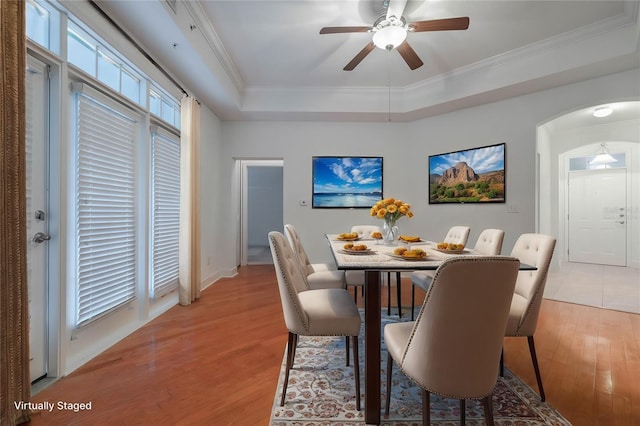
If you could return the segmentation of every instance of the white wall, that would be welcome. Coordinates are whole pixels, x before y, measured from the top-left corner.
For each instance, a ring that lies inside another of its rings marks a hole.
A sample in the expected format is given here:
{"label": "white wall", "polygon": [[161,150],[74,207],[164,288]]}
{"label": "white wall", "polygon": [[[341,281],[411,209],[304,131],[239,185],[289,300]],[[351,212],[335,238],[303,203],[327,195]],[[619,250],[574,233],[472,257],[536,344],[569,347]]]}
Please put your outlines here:
{"label": "white wall", "polygon": [[[481,230],[488,227],[498,227],[506,230],[504,253],[509,253],[519,233],[536,231],[536,141],[538,125],[567,112],[613,99],[640,97],[640,70],[629,71],[446,114],[409,123],[277,122],[223,122],[221,166],[225,201],[234,200],[233,177],[234,159],[282,157],[284,161],[284,222],[295,224],[313,262],[331,262],[323,233],[347,231],[354,224],[378,223],[366,209],[332,210],[311,208],[311,157],[317,155],[384,156],[384,196],[402,199],[412,204],[416,216],[399,224],[402,232],[419,234],[425,238],[439,240],[452,224],[467,224],[473,229],[469,241],[474,242]],[[506,142],[507,203],[487,205],[428,205],[427,162],[428,155],[492,144]],[[225,233],[225,243],[236,247],[237,230],[229,227]],[[299,200],[309,200],[307,207],[299,206]],[[518,213],[507,213],[508,206],[515,208]],[[227,260],[232,263],[236,260],[231,256]]]}
{"label": "white wall", "polygon": [[200,163],[201,177],[200,181],[201,239],[201,279],[202,287],[205,288],[222,277],[234,276],[235,272],[235,265],[226,263],[224,253],[229,248],[219,243],[222,241],[224,229],[229,224],[224,219],[229,214],[221,201],[226,196],[227,190],[219,183],[224,180],[220,169],[222,140],[221,135],[221,121],[209,110],[202,105],[200,121],[201,126],[200,133],[201,138]]}

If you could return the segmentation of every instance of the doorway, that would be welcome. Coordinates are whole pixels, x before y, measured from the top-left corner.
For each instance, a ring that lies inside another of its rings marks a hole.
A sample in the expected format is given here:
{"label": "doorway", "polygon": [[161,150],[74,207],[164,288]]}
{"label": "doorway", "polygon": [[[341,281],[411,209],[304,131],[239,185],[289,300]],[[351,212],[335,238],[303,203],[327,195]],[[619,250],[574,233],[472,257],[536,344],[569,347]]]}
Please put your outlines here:
{"label": "doorway", "polygon": [[569,172],[568,179],[568,260],[572,262],[589,263],[614,266],[627,266],[627,260],[627,170],[623,168],[585,171],[575,171]]}
{"label": "doorway", "polygon": [[272,260],[267,236],[270,231],[276,230],[282,232],[284,227],[283,220],[283,160],[241,160],[241,185],[242,189],[241,214],[241,265],[262,264],[271,264]]}
{"label": "doorway", "polygon": [[30,358],[30,380],[34,382],[47,376],[49,367],[48,362],[49,349],[48,344],[49,268],[49,243],[50,239],[49,220],[50,213],[49,202],[49,126],[48,118],[49,90],[49,70],[47,65],[29,55],[27,63],[26,82],[26,138],[25,142],[27,194],[27,276],[29,300],[29,336]]}

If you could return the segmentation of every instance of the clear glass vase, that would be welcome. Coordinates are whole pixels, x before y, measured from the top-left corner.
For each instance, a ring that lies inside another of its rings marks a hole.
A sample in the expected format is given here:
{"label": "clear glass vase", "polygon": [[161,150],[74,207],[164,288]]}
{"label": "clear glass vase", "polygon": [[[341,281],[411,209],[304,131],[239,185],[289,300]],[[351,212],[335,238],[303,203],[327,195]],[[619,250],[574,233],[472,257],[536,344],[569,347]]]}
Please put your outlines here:
{"label": "clear glass vase", "polygon": [[398,238],[400,234],[399,229],[396,223],[396,220],[385,218],[383,229],[383,241],[384,245],[391,246],[396,246],[398,243]]}

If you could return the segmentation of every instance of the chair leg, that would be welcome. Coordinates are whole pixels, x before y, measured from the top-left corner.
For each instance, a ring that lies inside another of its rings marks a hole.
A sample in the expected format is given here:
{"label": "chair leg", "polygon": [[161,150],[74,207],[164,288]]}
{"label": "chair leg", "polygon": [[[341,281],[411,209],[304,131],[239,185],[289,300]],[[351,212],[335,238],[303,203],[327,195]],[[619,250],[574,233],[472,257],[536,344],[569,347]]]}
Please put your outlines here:
{"label": "chair leg", "polygon": [[345,341],[346,363],[347,368],[349,365],[349,358],[350,340],[348,335],[346,338],[345,336]]}
{"label": "chair leg", "polygon": [[504,377],[504,349],[501,350],[500,364],[499,369],[499,373],[500,377]]}
{"label": "chair leg", "polygon": [[361,411],[361,401],[360,380],[359,357],[358,350],[359,352],[358,345],[358,336],[353,336],[353,348],[354,368],[354,372],[356,396],[356,407],[357,411]]}
{"label": "chair leg", "polygon": [[492,403],[492,395],[488,395],[482,400],[485,416],[485,421],[487,425],[488,426],[494,426],[493,410]]}
{"label": "chair leg", "polygon": [[296,335],[293,333],[289,332],[288,337],[287,352],[287,356],[285,370],[285,376],[283,384],[283,390],[282,392],[280,406],[284,406],[285,397],[287,388],[290,369],[292,368],[295,355]]}
{"label": "chair leg", "polygon": [[293,342],[292,355],[292,360],[291,367],[293,367],[293,362],[294,358],[295,358],[298,341],[298,337],[300,337],[296,334],[294,334]]}
{"label": "chair leg", "polygon": [[357,306],[358,300],[358,296],[357,287],[354,287],[354,301]]}
{"label": "chair leg", "polygon": [[393,360],[390,354],[388,354],[387,358],[386,381],[386,396],[385,415],[389,416],[390,404],[390,398],[392,378]]}
{"label": "chair leg", "polygon": [[466,422],[466,418],[465,399],[460,399],[460,425],[463,426],[464,426]]}
{"label": "chair leg", "polygon": [[527,336],[531,357],[534,369],[539,390],[541,401],[545,402],[545,396],[543,387],[540,373],[536,354],[533,336]]}
{"label": "chair leg", "polygon": [[387,296],[387,315],[390,316],[391,314],[391,295],[390,297],[391,289],[391,274],[389,271],[387,274],[387,289],[388,287]]}
{"label": "chair leg", "polygon": [[411,321],[415,320],[414,319],[415,301],[415,284],[414,286],[412,282],[411,302]]}
{"label": "chair leg", "polygon": [[396,272],[396,284],[397,294],[398,314],[399,318],[403,317],[402,316],[401,292],[401,274],[400,272]]}
{"label": "chair leg", "polygon": [[423,422],[423,426],[430,426],[431,422],[430,421],[430,392],[423,389],[422,394],[422,400]]}

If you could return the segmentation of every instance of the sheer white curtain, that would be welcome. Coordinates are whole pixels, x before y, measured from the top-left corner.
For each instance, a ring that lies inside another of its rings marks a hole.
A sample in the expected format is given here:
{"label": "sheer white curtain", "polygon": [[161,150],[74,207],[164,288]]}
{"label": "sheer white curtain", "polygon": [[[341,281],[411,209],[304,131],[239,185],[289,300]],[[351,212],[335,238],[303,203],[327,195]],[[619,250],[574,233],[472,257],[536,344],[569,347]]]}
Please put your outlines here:
{"label": "sheer white curtain", "polygon": [[198,103],[193,97],[184,96],[181,102],[181,163],[180,167],[181,181],[180,210],[179,285],[179,304],[188,305],[200,297],[200,212],[199,187],[200,177],[199,154],[200,148],[200,111]]}

